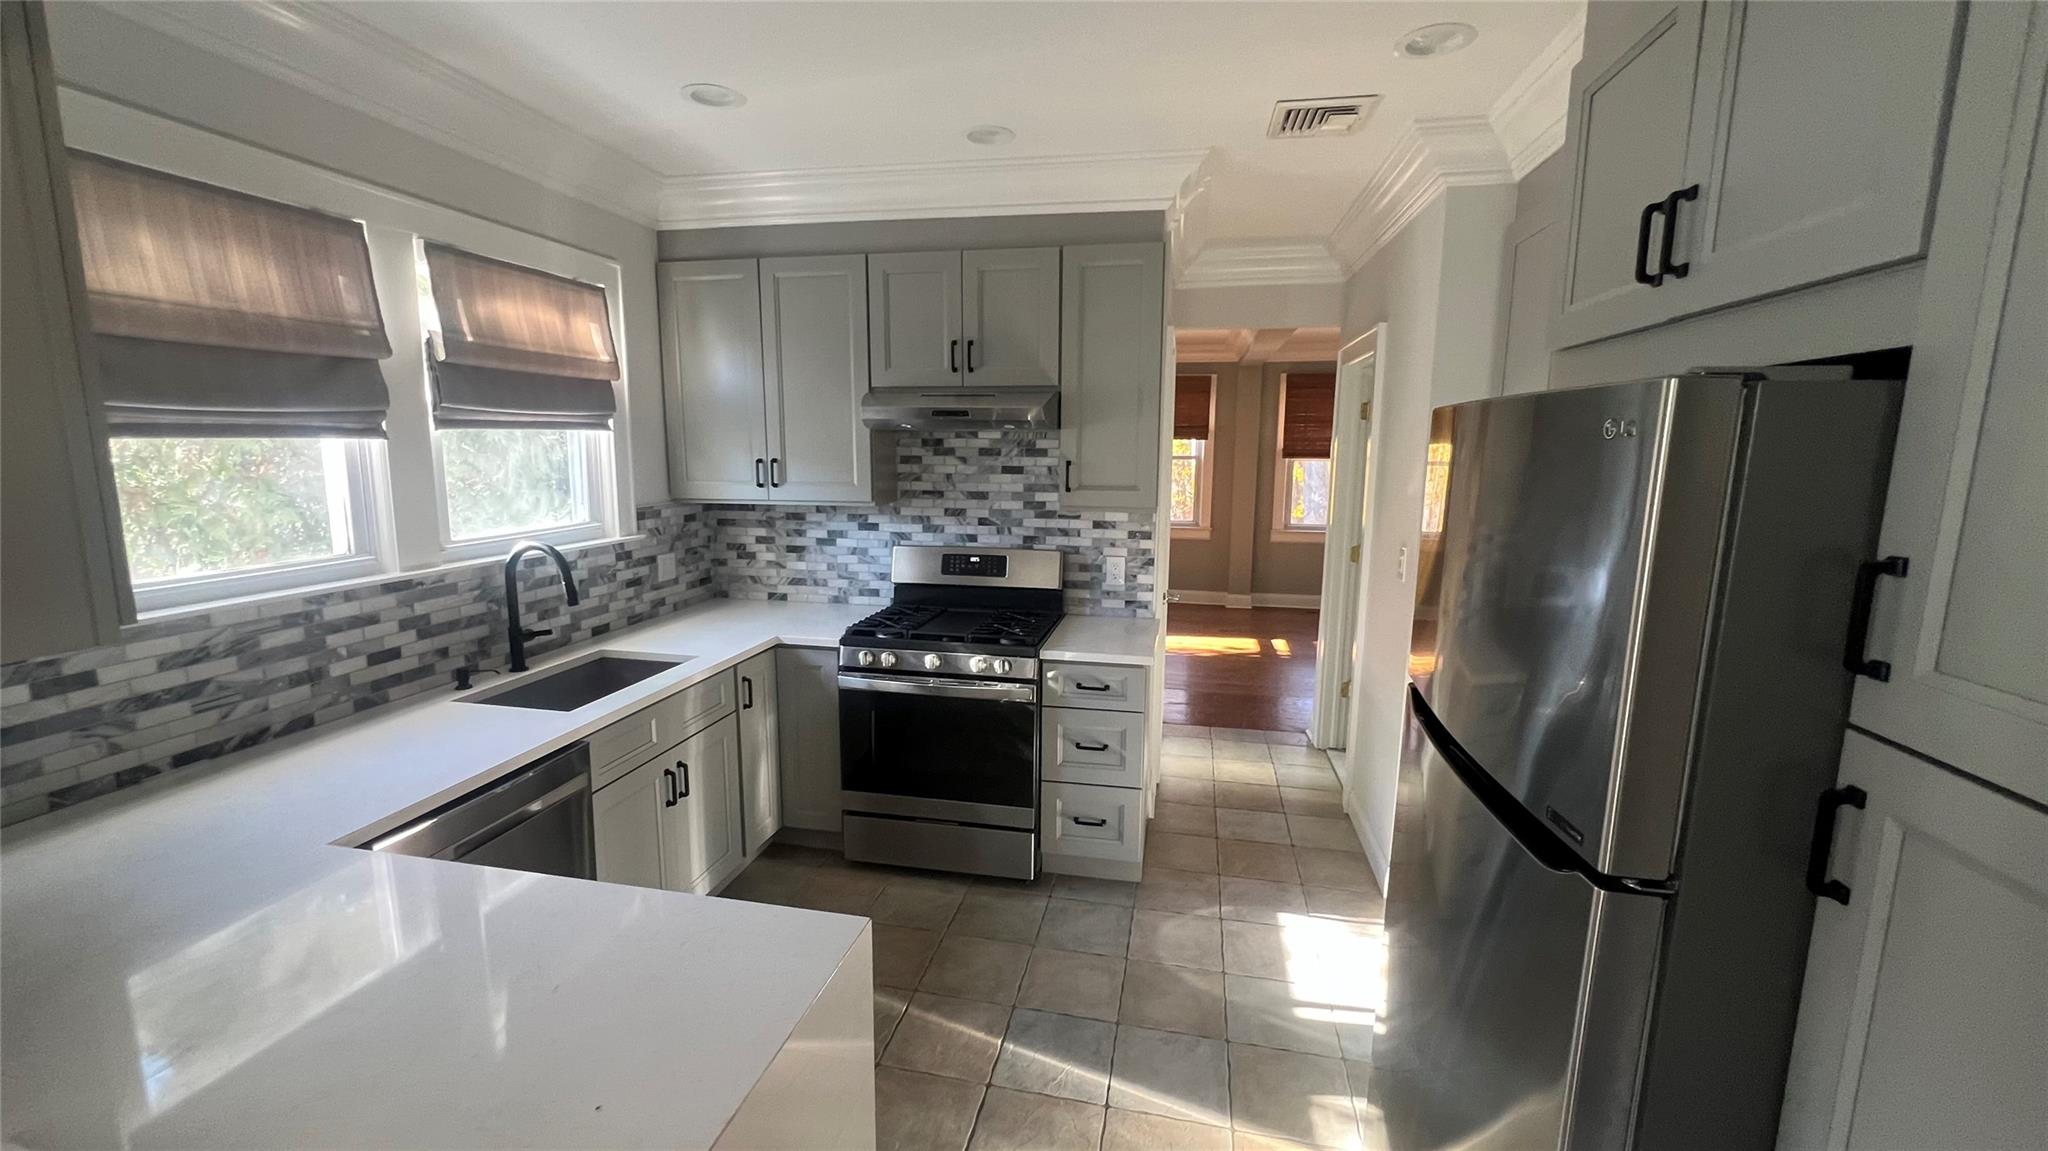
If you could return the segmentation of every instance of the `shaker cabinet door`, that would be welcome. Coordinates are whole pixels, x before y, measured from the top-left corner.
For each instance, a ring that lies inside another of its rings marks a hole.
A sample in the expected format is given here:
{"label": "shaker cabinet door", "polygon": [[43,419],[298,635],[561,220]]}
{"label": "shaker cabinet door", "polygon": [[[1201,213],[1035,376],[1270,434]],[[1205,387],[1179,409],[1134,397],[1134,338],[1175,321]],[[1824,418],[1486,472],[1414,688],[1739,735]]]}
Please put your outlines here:
{"label": "shaker cabinet door", "polygon": [[1060,345],[1060,249],[1054,248],[967,251],[962,258],[962,380],[969,387],[1054,387],[1058,384]]}
{"label": "shaker cabinet door", "polygon": [[962,256],[958,250],[937,252],[879,253],[867,256],[868,319],[874,388],[928,388],[957,386],[963,378],[961,315]]}
{"label": "shaker cabinet door", "polygon": [[1162,245],[1150,243],[1066,247],[1063,251],[1060,398],[1062,507],[1069,508],[1121,508],[1151,510],[1156,506],[1164,344]]}
{"label": "shaker cabinet door", "polygon": [[761,306],[758,262],[752,259],[663,263],[659,267],[658,280],[672,488],[677,499],[758,500],[767,495],[767,422],[763,388]]}
{"label": "shaker cabinet door", "polygon": [[751,657],[739,665],[739,736],[741,805],[744,813],[742,848],[751,858],[781,826],[781,809],[779,708],[775,650],[770,650]]}
{"label": "shaker cabinet door", "polygon": [[861,421],[859,404],[869,385],[866,258],[855,255],[765,259],[760,262],[763,370],[766,382],[770,499],[782,502],[843,503],[872,501],[872,433]]}
{"label": "shaker cabinet door", "polygon": [[653,761],[648,767],[674,773],[672,803],[662,807],[663,887],[676,891],[706,893],[739,864],[741,856],[737,778],[739,762],[737,718],[729,716]]}
{"label": "shaker cabinet door", "polygon": [[663,763],[655,760],[597,790],[593,797],[593,822],[597,880],[658,889],[664,885],[662,838],[664,818]]}

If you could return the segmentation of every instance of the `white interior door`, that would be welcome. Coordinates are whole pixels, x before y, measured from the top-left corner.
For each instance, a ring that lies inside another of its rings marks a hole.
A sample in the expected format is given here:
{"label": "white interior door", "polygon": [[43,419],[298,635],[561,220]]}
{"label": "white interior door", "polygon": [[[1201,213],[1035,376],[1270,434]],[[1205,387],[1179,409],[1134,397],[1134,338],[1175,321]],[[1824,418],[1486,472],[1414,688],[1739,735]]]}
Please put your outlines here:
{"label": "white interior door", "polygon": [[1363,542],[1370,424],[1368,408],[1385,328],[1382,323],[1344,347],[1339,354],[1333,428],[1331,514],[1324,549],[1316,683],[1309,732],[1310,743],[1322,748],[1342,748],[1346,745],[1350,710],[1349,692],[1355,664],[1360,555]]}
{"label": "white interior door", "polygon": [[2048,813],[1852,730],[1846,738],[1838,786],[1860,788],[1864,807],[1843,806],[1835,818],[1830,878],[1846,885],[1846,904],[1819,898],[1780,1128],[1780,1149],[1818,1149],[2036,1148],[2048,1146]]}

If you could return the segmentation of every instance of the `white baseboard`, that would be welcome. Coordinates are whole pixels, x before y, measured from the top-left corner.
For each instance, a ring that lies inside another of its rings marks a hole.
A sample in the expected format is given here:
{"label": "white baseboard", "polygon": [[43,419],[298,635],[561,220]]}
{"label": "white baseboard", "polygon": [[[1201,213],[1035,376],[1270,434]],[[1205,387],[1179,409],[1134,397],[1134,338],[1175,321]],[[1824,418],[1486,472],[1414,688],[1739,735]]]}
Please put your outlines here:
{"label": "white baseboard", "polygon": [[1344,784],[1344,808],[1360,840],[1370,867],[1382,893],[1386,891],[1389,877],[1390,861],[1389,845],[1383,843],[1359,810],[1354,801],[1355,792],[1350,786],[1349,776],[1340,776],[1340,782]]}
{"label": "white baseboard", "polygon": [[1320,608],[1320,596],[1284,593],[1253,593],[1249,595],[1201,590],[1169,590],[1167,594],[1168,603],[1174,602],[1245,609],[1255,607]]}
{"label": "white baseboard", "polygon": [[1320,594],[1268,593],[1255,593],[1251,596],[1252,606],[1263,607],[1320,609]]}

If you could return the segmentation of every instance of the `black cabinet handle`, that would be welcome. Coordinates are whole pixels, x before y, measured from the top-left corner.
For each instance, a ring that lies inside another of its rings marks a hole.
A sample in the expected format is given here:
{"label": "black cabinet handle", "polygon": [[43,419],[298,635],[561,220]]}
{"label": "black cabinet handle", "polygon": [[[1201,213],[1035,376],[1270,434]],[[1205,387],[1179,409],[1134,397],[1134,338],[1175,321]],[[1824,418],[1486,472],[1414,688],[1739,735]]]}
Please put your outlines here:
{"label": "black cabinet handle", "polygon": [[1078,690],[1097,692],[1106,692],[1112,690],[1112,685],[1106,684],[1094,684],[1077,681],[1073,686]]}
{"label": "black cabinet handle", "polygon": [[664,783],[664,807],[674,807],[679,800],[677,785],[677,777],[674,771],[670,769],[663,769]]}
{"label": "black cabinet handle", "polygon": [[678,798],[689,798],[690,794],[689,767],[686,761],[678,760],[677,769],[680,773],[680,793]]}
{"label": "black cabinet handle", "polygon": [[1093,752],[1100,752],[1109,750],[1109,744],[1102,742],[1086,742],[1076,741],[1073,746],[1078,750]]}
{"label": "black cabinet handle", "polygon": [[960,370],[958,359],[960,340],[952,339],[949,346],[949,371],[957,374]]}
{"label": "black cabinet handle", "polygon": [[[1655,288],[1661,285],[1663,275],[1646,271],[1644,267],[1648,254],[1651,225],[1655,216],[1664,209],[1665,201],[1653,201],[1643,207],[1639,221],[1638,237],[1634,255],[1634,277],[1637,283]],[[1669,235],[1668,221],[1665,234]]]}
{"label": "black cabinet handle", "polygon": [[740,679],[742,690],[742,699],[741,706],[743,710],[750,710],[753,706],[753,694],[751,678],[743,675]]}
{"label": "black cabinet handle", "polygon": [[754,462],[756,481],[757,488],[766,487],[765,468],[766,462],[764,458],[757,457]]}
{"label": "black cabinet handle", "polygon": [[1664,226],[1660,249],[1658,276],[1668,274],[1676,278],[1685,278],[1689,272],[1689,262],[1674,264],[1672,260],[1677,230],[1677,208],[1679,203],[1695,201],[1700,187],[1696,184],[1671,193],[1662,204]]}
{"label": "black cabinet handle", "polygon": [[1064,490],[1069,493],[1073,490],[1072,485],[1072,479],[1073,461],[1070,459],[1065,461]]}
{"label": "black cabinet handle", "polygon": [[1844,648],[1844,668],[1853,674],[1867,676],[1881,682],[1889,682],[1892,668],[1888,661],[1866,658],[1866,649],[1877,580],[1883,576],[1905,577],[1910,563],[1905,556],[1889,556],[1879,560],[1866,561],[1858,565],[1850,614],[1850,627]]}
{"label": "black cabinet handle", "polygon": [[778,474],[786,475],[786,469],[782,468],[780,458],[776,457],[769,460],[768,467],[769,487],[780,487],[784,481],[778,478]]}
{"label": "black cabinet handle", "polygon": [[1076,816],[1071,817],[1074,823],[1081,826],[1092,827],[1104,827],[1108,822],[1106,818],[1093,818]]}
{"label": "black cabinet handle", "polygon": [[968,339],[966,343],[966,371],[970,374],[975,371],[974,358],[974,353],[975,339]]}
{"label": "black cabinet handle", "polygon": [[1807,887],[1816,896],[1833,900],[1846,906],[1850,902],[1851,889],[1846,883],[1828,877],[1837,814],[1843,806],[1864,809],[1868,793],[1853,784],[1825,790],[1821,793],[1816,811],[1813,834],[1810,846],[1806,880]]}

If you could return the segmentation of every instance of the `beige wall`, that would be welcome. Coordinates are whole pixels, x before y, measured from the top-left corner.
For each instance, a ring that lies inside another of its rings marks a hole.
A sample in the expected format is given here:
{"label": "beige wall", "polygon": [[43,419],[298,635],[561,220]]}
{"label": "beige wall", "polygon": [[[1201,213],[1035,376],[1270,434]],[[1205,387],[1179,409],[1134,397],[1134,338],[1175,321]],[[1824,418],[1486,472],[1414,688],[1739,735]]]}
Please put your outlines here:
{"label": "beige wall", "polygon": [[1278,595],[1315,597],[1321,589],[1322,546],[1319,538],[1309,542],[1277,542],[1270,538],[1277,476],[1278,419],[1282,380],[1288,370],[1334,371],[1334,364],[1288,365],[1180,364],[1179,375],[1212,375],[1216,381],[1215,420],[1211,444],[1211,514],[1209,539],[1173,538],[1169,571],[1173,590],[1240,596]]}

